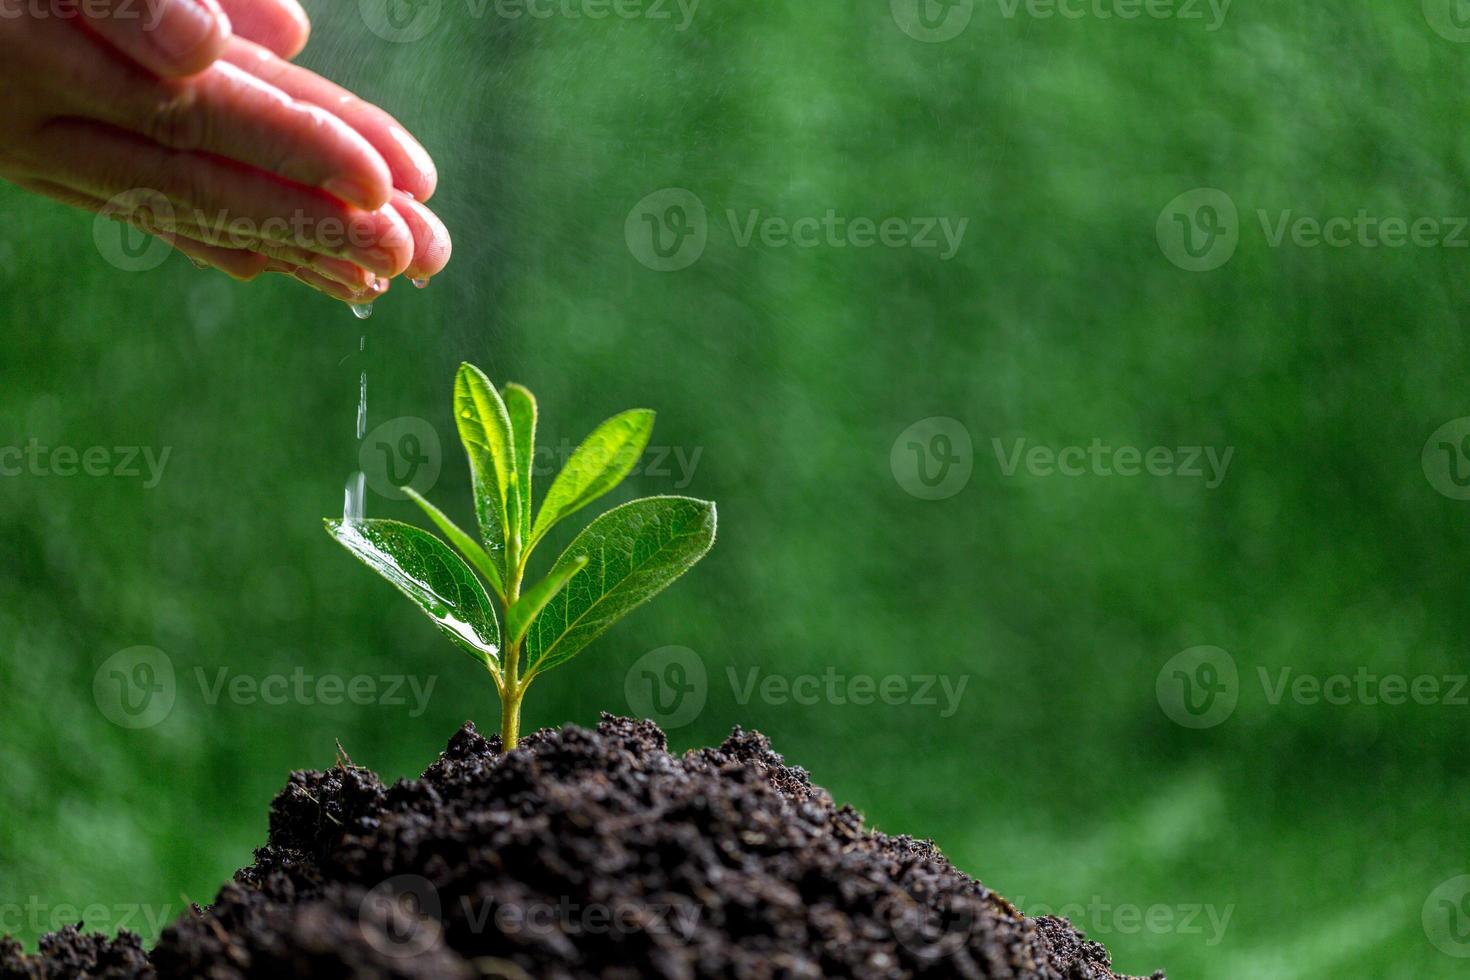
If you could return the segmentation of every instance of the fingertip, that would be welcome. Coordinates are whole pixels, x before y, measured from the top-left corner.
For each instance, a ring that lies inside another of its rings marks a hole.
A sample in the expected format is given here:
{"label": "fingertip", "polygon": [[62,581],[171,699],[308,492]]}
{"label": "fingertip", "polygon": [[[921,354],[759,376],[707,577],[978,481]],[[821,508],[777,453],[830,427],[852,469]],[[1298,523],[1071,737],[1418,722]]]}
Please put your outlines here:
{"label": "fingertip", "polygon": [[393,125],[388,127],[387,134],[402,154],[403,162],[395,176],[398,185],[408,191],[419,201],[429,201],[437,188],[438,177],[437,166],[428,152],[416,139],[400,126]]}
{"label": "fingertip", "polygon": [[243,282],[249,282],[256,279],[267,271],[270,261],[266,256],[258,253],[241,251],[239,259],[229,263],[227,267],[221,267],[231,278]]}
{"label": "fingertip", "polygon": [[280,7],[287,15],[293,26],[285,30],[282,40],[282,57],[288,60],[293,59],[302,52],[307,45],[311,35],[311,22],[304,8],[294,0],[278,0]]}
{"label": "fingertip", "polygon": [[433,211],[399,191],[395,199],[394,205],[411,226],[415,237],[415,254],[406,272],[412,279],[427,279],[439,274],[448,263],[452,254],[452,241],[449,233],[442,221]]}
{"label": "fingertip", "polygon": [[322,183],[322,189],[345,203],[369,212],[379,211],[390,203],[392,195],[391,178],[385,174],[358,174],[333,176]]}
{"label": "fingertip", "polygon": [[170,0],[156,24],[150,28],[145,24],[143,28],[154,52],[154,58],[148,59],[150,68],[164,77],[186,77],[206,70],[223,56],[233,33],[232,21],[216,0]]}

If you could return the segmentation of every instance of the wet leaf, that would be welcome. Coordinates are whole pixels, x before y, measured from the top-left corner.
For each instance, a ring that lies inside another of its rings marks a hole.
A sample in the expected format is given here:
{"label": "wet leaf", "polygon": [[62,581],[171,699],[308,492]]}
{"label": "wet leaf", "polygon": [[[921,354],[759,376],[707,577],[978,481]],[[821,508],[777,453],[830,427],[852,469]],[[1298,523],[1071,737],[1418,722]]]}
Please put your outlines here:
{"label": "wet leaf", "polygon": [[553,569],[547,577],[524,593],[507,614],[507,643],[514,645],[522,640],[536,616],[545,606],[565,585],[568,580],[589,562],[584,555],[570,563]]}
{"label": "wet leaf", "polygon": [[518,496],[513,433],[507,409],[500,395],[483,372],[468,363],[460,365],[455,384],[454,407],[457,427],[470,462],[476,513],[487,552],[504,579],[507,546],[510,530],[519,526],[511,521],[511,515],[518,512]]}
{"label": "wet leaf", "polygon": [[442,541],[427,531],[392,520],[326,520],[327,531],[354,555],[416,603],[448,637],[478,661],[490,667],[499,667],[500,632],[490,599],[469,566]]}
{"label": "wet leaf", "polygon": [[500,571],[482,546],[461,529],[440,510],[411,487],[405,485],[401,490],[408,498],[416,503],[447,538],[469,562],[472,566],[484,576],[498,595],[504,595],[504,584],[500,577]]}
{"label": "wet leaf", "polygon": [[682,497],[656,497],[633,501],[603,514],[576,537],[552,568],[553,577],[584,556],[588,561],[547,604],[528,632],[526,645],[528,672],[537,673],[568,661],[620,619],[669,585],[707,553],[715,540],[717,518],[714,503]]}
{"label": "wet leaf", "polygon": [[653,428],[655,413],[641,408],[618,414],[601,424],[574,452],[551,486],[537,516],[530,542],[534,545],[558,522],[608,492],[624,479],[636,464],[647,444]]}
{"label": "wet leaf", "polygon": [[531,392],[523,386],[511,383],[503,389],[503,399],[512,427],[518,473],[518,483],[519,523],[522,541],[530,541],[532,501],[532,472],[535,456],[535,439],[537,420],[537,403]]}

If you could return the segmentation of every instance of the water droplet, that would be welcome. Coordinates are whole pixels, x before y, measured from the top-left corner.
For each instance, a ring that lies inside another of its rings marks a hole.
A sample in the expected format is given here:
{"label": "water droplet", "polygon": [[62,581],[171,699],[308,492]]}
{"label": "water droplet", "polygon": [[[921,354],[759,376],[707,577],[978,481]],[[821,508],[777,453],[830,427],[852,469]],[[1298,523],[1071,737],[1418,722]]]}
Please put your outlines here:
{"label": "water droplet", "polygon": [[467,419],[472,419],[473,415],[472,410],[466,409],[461,412],[461,417]]}
{"label": "water droplet", "polygon": [[352,474],[347,481],[344,493],[343,519],[345,523],[365,519],[365,474],[359,471]]}
{"label": "water droplet", "polygon": [[430,280],[427,278],[414,278],[410,280],[414,287],[420,289],[426,288],[429,284]]}
{"label": "water droplet", "polygon": [[354,315],[361,320],[365,320],[371,317],[373,313],[373,302],[357,303],[351,304],[351,309]]}

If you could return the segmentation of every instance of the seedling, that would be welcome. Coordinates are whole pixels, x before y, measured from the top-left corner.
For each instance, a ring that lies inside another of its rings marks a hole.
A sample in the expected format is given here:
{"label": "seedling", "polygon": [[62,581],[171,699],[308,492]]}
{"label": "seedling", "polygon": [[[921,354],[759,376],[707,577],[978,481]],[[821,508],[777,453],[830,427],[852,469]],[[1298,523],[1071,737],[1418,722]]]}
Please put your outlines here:
{"label": "seedling", "polygon": [[[651,433],[655,413],[638,408],[606,420],[573,452],[532,517],[532,482],[537,404],[529,389],[512,383],[499,392],[479,369],[463,363],[455,378],[454,407],[457,426],[469,460],[480,541],[476,541],[412,488],[403,488],[459,553],[434,535],[414,526],[390,520],[327,519],[329,533],[368,566],[413,600],[455,644],[481,664],[493,678],[501,700],[501,736],[507,751],[518,743],[521,704],[527,689],[538,675],[571,659],[616,622],[669,585],[707,553],[715,540],[717,517],[713,502],[665,495],[632,501],[604,513],[578,534],[538,583],[525,587],[528,559],[553,526],[619,485],[642,455]],[[498,618],[486,582],[501,608]]]}

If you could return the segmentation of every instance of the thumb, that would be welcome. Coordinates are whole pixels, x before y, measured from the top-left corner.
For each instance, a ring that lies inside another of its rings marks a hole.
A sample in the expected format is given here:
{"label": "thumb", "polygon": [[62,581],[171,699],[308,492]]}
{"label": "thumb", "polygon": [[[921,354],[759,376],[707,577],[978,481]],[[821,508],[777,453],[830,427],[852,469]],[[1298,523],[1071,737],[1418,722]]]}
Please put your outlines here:
{"label": "thumb", "polygon": [[187,76],[202,71],[219,58],[232,31],[230,21],[216,0],[89,0],[78,5],[83,25],[142,67],[161,77]]}

